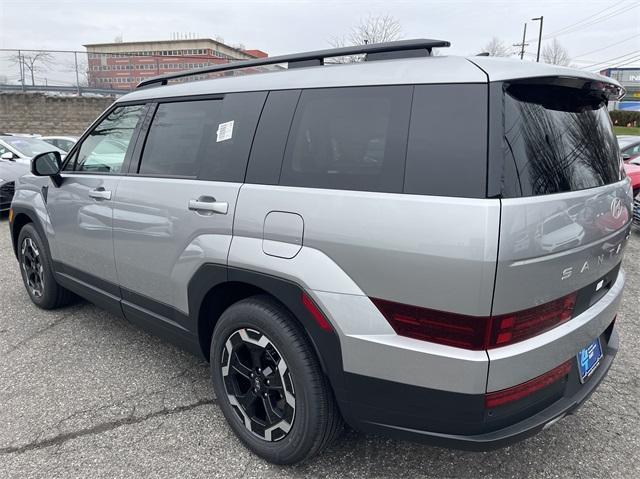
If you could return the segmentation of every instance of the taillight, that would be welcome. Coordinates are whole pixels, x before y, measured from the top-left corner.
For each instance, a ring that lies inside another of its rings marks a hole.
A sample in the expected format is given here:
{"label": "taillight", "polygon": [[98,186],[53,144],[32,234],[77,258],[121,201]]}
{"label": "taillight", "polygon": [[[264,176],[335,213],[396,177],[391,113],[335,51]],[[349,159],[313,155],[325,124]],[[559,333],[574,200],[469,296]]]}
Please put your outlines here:
{"label": "taillight", "polygon": [[370,298],[385,317],[398,335],[472,350],[485,350],[485,340],[488,318],[461,315],[413,306],[375,298]]}
{"label": "taillight", "polygon": [[385,317],[398,335],[471,350],[482,350],[500,347],[519,342],[542,333],[571,319],[576,301],[575,293],[542,305],[513,313],[490,317],[481,317],[462,315],[403,304],[371,297],[372,301]]}
{"label": "taillight", "polygon": [[552,370],[531,380],[516,386],[506,389],[486,394],[485,397],[485,408],[490,409],[510,403],[524,398],[559,381],[569,374],[572,366],[572,361],[570,360]]}
{"label": "taillight", "polygon": [[577,295],[574,293],[539,306],[514,313],[496,316],[491,318],[491,328],[488,337],[487,349],[516,343],[540,334],[571,319],[576,302]]}

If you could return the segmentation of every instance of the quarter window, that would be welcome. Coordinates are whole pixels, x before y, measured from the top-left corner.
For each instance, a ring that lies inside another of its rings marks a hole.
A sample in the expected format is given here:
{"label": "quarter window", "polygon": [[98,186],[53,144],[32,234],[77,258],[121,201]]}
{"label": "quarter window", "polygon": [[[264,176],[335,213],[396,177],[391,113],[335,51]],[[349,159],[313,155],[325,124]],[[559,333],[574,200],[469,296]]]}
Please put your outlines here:
{"label": "quarter window", "polygon": [[416,85],[414,92],[406,164],[404,192],[411,194],[481,198],[485,197],[487,150],[487,86],[479,84],[458,84],[456,85]]}

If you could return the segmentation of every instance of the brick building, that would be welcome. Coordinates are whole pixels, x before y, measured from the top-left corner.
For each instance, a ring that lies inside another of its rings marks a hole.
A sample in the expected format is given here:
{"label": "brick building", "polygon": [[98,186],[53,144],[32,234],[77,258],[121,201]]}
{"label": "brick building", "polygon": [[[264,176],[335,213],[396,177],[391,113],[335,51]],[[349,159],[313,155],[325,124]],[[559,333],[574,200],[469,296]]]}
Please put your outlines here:
{"label": "brick building", "polygon": [[184,39],[160,41],[108,43],[84,45],[88,55],[88,85],[94,87],[131,90],[142,80],[153,76],[237,60],[267,57],[266,53],[260,50],[241,50],[212,39],[203,38],[199,39]]}

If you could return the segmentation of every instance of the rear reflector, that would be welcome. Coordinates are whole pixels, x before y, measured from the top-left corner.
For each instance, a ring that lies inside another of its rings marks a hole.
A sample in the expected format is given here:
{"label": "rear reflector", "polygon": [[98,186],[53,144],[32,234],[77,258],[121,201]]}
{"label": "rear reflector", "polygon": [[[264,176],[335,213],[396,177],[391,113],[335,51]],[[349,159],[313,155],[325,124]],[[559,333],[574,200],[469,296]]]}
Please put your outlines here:
{"label": "rear reflector", "polygon": [[525,383],[506,389],[486,394],[485,397],[485,408],[490,409],[504,405],[524,398],[557,382],[569,374],[572,366],[572,360],[569,360],[552,370]]}
{"label": "rear reflector", "polygon": [[301,299],[303,306],[309,311],[316,322],[323,330],[331,332],[332,331],[332,327],[322,313],[318,308],[313,301],[307,294],[303,292]]}
{"label": "rear reflector", "polygon": [[482,350],[505,346],[525,340],[549,330],[571,319],[576,301],[576,294],[574,293],[545,304],[517,312],[491,317],[477,317],[439,311],[375,298],[370,299],[385,317],[398,335],[471,350]]}

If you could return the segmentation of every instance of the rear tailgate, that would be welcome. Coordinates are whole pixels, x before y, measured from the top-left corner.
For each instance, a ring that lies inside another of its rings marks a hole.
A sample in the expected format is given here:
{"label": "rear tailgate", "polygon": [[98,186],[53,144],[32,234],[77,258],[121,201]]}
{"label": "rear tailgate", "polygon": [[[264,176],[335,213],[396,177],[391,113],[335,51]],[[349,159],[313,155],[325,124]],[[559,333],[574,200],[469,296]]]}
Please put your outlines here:
{"label": "rear tailgate", "polygon": [[526,339],[489,350],[490,367],[487,390],[494,391],[520,384],[545,373],[572,357],[604,331],[614,318],[624,284],[624,273],[619,269],[632,218],[632,199],[629,181],[622,172],[619,153],[604,101],[580,88],[552,81],[547,84],[536,79],[531,86],[524,81],[505,83],[504,116],[505,163],[513,168],[518,197],[501,199],[501,229],[492,316],[504,315],[567,300],[571,318]]}

